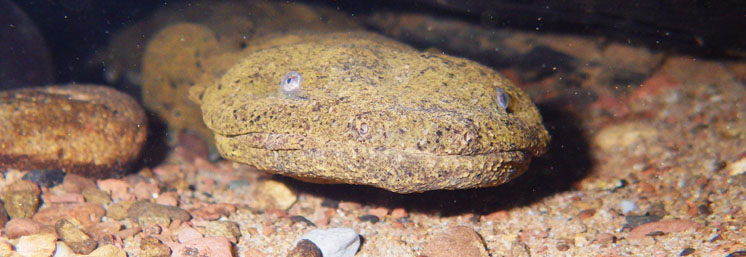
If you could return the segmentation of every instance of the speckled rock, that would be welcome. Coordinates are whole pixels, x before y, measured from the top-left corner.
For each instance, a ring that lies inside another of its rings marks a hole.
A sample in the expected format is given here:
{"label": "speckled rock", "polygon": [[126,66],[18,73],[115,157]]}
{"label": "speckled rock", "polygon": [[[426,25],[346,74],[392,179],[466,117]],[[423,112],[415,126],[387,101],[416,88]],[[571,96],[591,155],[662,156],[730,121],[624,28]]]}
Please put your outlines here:
{"label": "speckled rock", "polygon": [[140,250],[138,256],[145,257],[167,257],[171,255],[171,249],[156,238],[151,236],[143,237],[140,243]]}
{"label": "speckled rock", "polygon": [[111,199],[109,195],[105,192],[98,189],[94,188],[86,188],[82,190],[82,194],[87,202],[91,203],[102,204],[107,204],[111,202]]}
{"label": "speckled rock", "polygon": [[86,85],[68,85],[6,91],[0,92],[0,120],[7,121],[0,124],[0,165],[22,169],[59,169],[88,176],[107,176],[113,170],[124,170],[138,155],[146,139],[147,129],[146,117],[142,109],[134,99],[113,89],[100,86]]}
{"label": "speckled rock", "polygon": [[141,226],[146,227],[152,224],[158,224],[162,226],[167,227],[172,220],[190,221],[191,215],[186,211],[177,207],[161,205],[143,201],[138,201],[127,209],[128,218],[129,217],[139,222]]}
{"label": "speckled rock", "polygon": [[127,210],[136,202],[132,201],[122,201],[111,204],[107,207],[106,212],[106,216],[111,219],[116,220],[121,220],[126,219],[128,215]]}
{"label": "speckled rock", "polygon": [[227,221],[211,221],[206,225],[205,230],[205,237],[218,236],[226,238],[233,243],[237,243],[239,238],[241,237],[241,233],[238,226],[235,222]]}
{"label": "speckled rock", "polygon": [[80,224],[77,220],[73,219],[62,219],[55,224],[55,230],[59,238],[72,249],[75,253],[80,254],[88,254],[95,250],[98,243],[94,240],[80,228]]}
{"label": "speckled rock", "polygon": [[[304,39],[300,42],[256,51],[232,68],[220,79],[200,93],[204,121],[215,134],[218,149],[225,158],[253,165],[259,168],[313,182],[361,184],[370,185],[401,193],[407,193],[441,189],[459,189],[499,185],[521,174],[526,170],[531,158],[545,151],[549,138],[536,108],[526,94],[495,71],[468,60],[444,55],[418,52],[407,46],[375,34],[359,32],[347,33],[292,35]],[[299,88],[280,89],[280,81],[300,84]]]}
{"label": "speckled rock", "polygon": [[440,234],[436,235],[433,239],[428,241],[423,250],[423,255],[430,257],[447,257],[452,256],[475,257],[480,257],[489,256],[483,240],[480,235],[471,228],[463,226],[457,226],[448,229]]}
{"label": "speckled rock", "polygon": [[304,239],[297,242],[295,246],[289,251],[287,257],[323,257],[323,256],[320,250],[314,243],[306,239]]}
{"label": "speckled rock", "polygon": [[298,195],[286,185],[286,184],[276,180],[263,180],[254,189],[252,194],[253,200],[248,204],[253,208],[261,210],[266,210],[272,208],[284,210],[288,209],[297,201]]}
{"label": "speckled rock", "polygon": [[82,257],[127,257],[127,255],[125,251],[120,248],[110,244],[106,244],[94,250],[94,251],[87,255],[79,256]]}
{"label": "speckled rock", "polygon": [[8,214],[12,218],[30,218],[35,214],[39,206],[39,197],[41,192],[37,184],[24,180],[20,180],[10,184],[3,189],[1,196]]}
{"label": "speckled rock", "polygon": [[[230,1],[220,4],[206,4],[184,9],[188,10],[186,15],[179,13],[183,22],[166,27],[155,35],[148,43],[143,58],[142,79],[144,103],[168,123],[171,130],[178,131],[186,128],[197,131],[206,139],[212,141],[212,135],[201,120],[199,106],[188,99],[188,89],[204,81],[211,81],[224,72],[244,56],[271,42],[264,39],[255,40],[263,35],[291,30],[302,30],[324,31],[354,29],[360,28],[352,19],[335,10],[296,3],[287,3],[276,1]],[[203,11],[191,13],[195,9],[203,9]]]}

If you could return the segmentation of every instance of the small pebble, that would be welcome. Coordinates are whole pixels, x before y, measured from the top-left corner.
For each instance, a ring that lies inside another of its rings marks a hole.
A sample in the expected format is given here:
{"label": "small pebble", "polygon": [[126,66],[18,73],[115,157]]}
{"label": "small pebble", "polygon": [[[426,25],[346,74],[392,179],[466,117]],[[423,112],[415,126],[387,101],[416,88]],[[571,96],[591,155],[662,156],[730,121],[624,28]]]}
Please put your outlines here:
{"label": "small pebble", "polygon": [[732,252],[725,256],[726,257],[746,257],[746,251],[734,251],[736,252]]}
{"label": "small pebble", "polygon": [[67,245],[77,254],[88,254],[95,250],[98,243],[94,240],[80,228],[80,225],[78,221],[73,219],[62,219],[55,224],[55,230],[59,238]]}
{"label": "small pebble", "polygon": [[113,221],[109,221],[103,222],[98,223],[86,228],[86,232],[93,238],[101,238],[118,233],[122,228],[122,224],[117,221]]}
{"label": "small pebble", "polygon": [[347,228],[331,228],[329,229],[315,229],[307,233],[298,239],[298,241],[306,239],[313,243],[320,251],[323,257],[353,257],[360,247],[360,237],[353,229]]}
{"label": "small pebble", "polygon": [[136,183],[133,189],[133,193],[137,199],[138,200],[147,200],[151,199],[156,195],[160,193],[160,191],[157,184],[155,183],[137,182],[139,183]]}
{"label": "small pebble", "polygon": [[203,235],[198,231],[192,227],[187,225],[182,225],[182,227],[178,230],[177,234],[177,238],[179,242],[185,242],[197,239],[199,239],[203,238]]}
{"label": "small pebble", "polygon": [[320,250],[314,243],[307,239],[303,239],[298,242],[295,247],[290,250],[287,257],[323,257],[323,256]]}
{"label": "small pebble", "polygon": [[595,215],[596,211],[595,209],[587,209],[579,212],[578,217],[582,220],[584,220],[591,217]]}
{"label": "small pebble", "polygon": [[370,222],[374,224],[379,222],[380,220],[379,216],[368,214],[367,215],[363,215],[357,218],[361,221],[366,222]]}
{"label": "small pebble", "polygon": [[600,233],[602,234],[597,234],[594,238],[593,242],[601,244],[607,244],[616,242],[616,238],[613,234],[607,233]]}
{"label": "small pebble", "polygon": [[632,229],[646,223],[655,222],[661,220],[662,218],[661,216],[649,215],[638,216],[634,215],[624,217],[626,222],[625,227],[631,228]]}
{"label": "small pebble", "polygon": [[82,190],[82,194],[85,199],[86,202],[98,204],[107,204],[111,202],[111,198],[110,197],[107,193],[96,188],[86,188]]}
{"label": "small pebble", "polygon": [[275,180],[264,180],[259,183],[254,190],[254,200],[248,204],[253,208],[263,210],[274,208],[282,210],[287,210],[296,202],[298,197],[297,194],[283,183]]}
{"label": "small pebble", "polygon": [[55,170],[33,170],[22,177],[23,180],[27,180],[36,184],[43,187],[52,187],[62,183],[65,177],[65,172],[56,168]]}
{"label": "small pebble", "polygon": [[14,245],[16,252],[22,256],[52,256],[56,247],[57,236],[52,233],[40,233],[42,234],[37,234],[25,236],[20,237],[15,245]]}
{"label": "small pebble", "polygon": [[326,198],[321,203],[322,208],[323,207],[330,208],[335,208],[333,209],[339,208],[340,201]]}
{"label": "small pebble", "polygon": [[229,221],[211,221],[206,225],[205,232],[205,236],[208,237],[216,236],[219,237],[224,237],[233,243],[237,243],[239,238],[241,237],[241,233],[237,224],[233,222]]}
{"label": "small pebble", "polygon": [[737,176],[746,173],[746,155],[743,156],[743,157],[738,160],[735,161],[730,163],[724,168],[725,172],[731,176]]}
{"label": "small pebble", "polygon": [[41,195],[44,202],[45,203],[81,203],[85,202],[85,199],[83,195],[78,193],[65,193],[57,195],[58,194],[50,193],[45,193]]}
{"label": "small pebble", "polygon": [[626,200],[624,200],[619,203],[619,207],[623,214],[627,215],[628,214],[631,212],[638,210],[639,210],[638,206],[636,205],[634,201]]}
{"label": "small pebble", "polygon": [[82,255],[77,255],[70,247],[63,242],[61,241],[57,241],[56,244],[56,248],[53,257],[78,257]]}
{"label": "small pebble", "polygon": [[127,257],[127,256],[126,252],[118,247],[115,246],[110,244],[106,244],[94,250],[94,251],[87,255],[79,256],[80,257]]}
{"label": "small pebble", "polygon": [[515,241],[511,244],[510,253],[508,256],[515,257],[531,257],[531,249],[524,243],[520,241]]}
{"label": "small pebble", "polygon": [[20,180],[7,185],[2,195],[2,199],[8,215],[12,218],[28,218],[32,217],[39,207],[39,197],[41,192],[37,184],[25,180]]}
{"label": "small pebble", "polygon": [[684,231],[690,229],[695,229],[703,226],[693,221],[685,220],[666,220],[664,221],[660,221],[648,223],[643,224],[631,230],[628,237],[630,239],[642,239],[650,235],[658,235],[654,232],[670,233]]}
{"label": "small pebble", "polygon": [[688,256],[695,252],[695,249],[691,248],[686,248],[680,252],[679,255],[680,256]]}
{"label": "small pebble", "polygon": [[382,207],[377,207],[379,208],[375,208],[368,210],[368,214],[377,216],[380,219],[378,220],[383,220],[388,213],[390,211],[386,208]]}
{"label": "small pebble", "polygon": [[316,227],[316,225],[305,217],[300,215],[295,215],[290,217],[290,220],[296,223],[304,223],[310,226]]}
{"label": "small pebble", "polygon": [[556,249],[559,251],[566,251],[570,249],[570,246],[566,244],[560,244],[556,246]]}
{"label": "small pebble", "polygon": [[7,237],[13,239],[18,238],[24,236],[35,234],[40,232],[41,228],[41,224],[30,219],[22,218],[15,218],[17,219],[12,219],[5,225],[4,232]]}
{"label": "small pebble", "polygon": [[156,198],[155,204],[159,204],[169,206],[178,206],[178,194],[175,192],[166,192],[161,194]]}
{"label": "small pebble", "polygon": [[242,256],[249,257],[264,257],[269,256],[258,250],[253,248],[247,247],[246,251],[244,251],[244,255]]}
{"label": "small pebble", "polygon": [[205,206],[189,211],[194,217],[196,219],[213,220],[217,220],[224,216],[227,217],[231,214],[235,212],[236,208],[235,206],[230,204],[219,203],[217,204],[209,204]]}
{"label": "small pebble", "polygon": [[423,254],[429,257],[448,257],[452,256],[473,257],[478,257],[489,256],[482,238],[474,229],[464,226],[458,226],[454,227],[451,227],[433,237],[433,238],[426,243],[423,250]]}
{"label": "small pebble", "polygon": [[128,217],[127,210],[136,202],[132,201],[121,201],[112,204],[107,207],[106,212],[106,216],[114,220],[122,220]]}
{"label": "small pebble", "polygon": [[126,201],[135,200],[135,196],[129,192],[130,185],[123,180],[119,179],[106,179],[102,180],[98,180],[97,184],[99,189],[109,194],[113,200],[118,201]]}
{"label": "small pebble", "polygon": [[[162,218],[163,217],[173,220],[177,219],[183,221],[188,221],[191,219],[191,215],[186,211],[178,207],[162,205],[144,201],[138,201],[128,208],[127,211],[128,217],[140,222],[140,219]],[[169,225],[167,224],[156,223],[159,224],[164,225],[165,228]]]}
{"label": "small pebble", "polygon": [[199,256],[222,257],[232,257],[232,250],[230,241],[228,239],[221,237],[208,237],[206,238],[198,239],[185,242],[172,247],[172,252],[171,257],[186,257]]}
{"label": "small pebble", "polygon": [[64,204],[48,205],[41,209],[33,216],[33,220],[45,225],[55,225],[60,220],[66,218],[73,218],[79,221],[83,227],[87,227],[99,222],[106,213],[101,204],[83,203],[78,204]]}
{"label": "small pebble", "polygon": [[62,185],[63,190],[67,192],[76,193],[82,193],[86,189],[96,189],[97,187],[96,183],[90,179],[77,174],[67,174],[64,178]]}
{"label": "small pebble", "polygon": [[407,211],[403,208],[394,208],[391,212],[391,218],[392,220],[396,220],[403,217],[408,217],[408,215]]}
{"label": "small pebble", "polygon": [[0,203],[0,227],[4,227],[10,218],[10,217],[7,212],[3,203],[1,201]]}
{"label": "small pebble", "polygon": [[146,236],[141,239],[139,247],[140,249],[138,256],[143,257],[169,257],[171,254],[171,249],[156,238],[151,236]]}

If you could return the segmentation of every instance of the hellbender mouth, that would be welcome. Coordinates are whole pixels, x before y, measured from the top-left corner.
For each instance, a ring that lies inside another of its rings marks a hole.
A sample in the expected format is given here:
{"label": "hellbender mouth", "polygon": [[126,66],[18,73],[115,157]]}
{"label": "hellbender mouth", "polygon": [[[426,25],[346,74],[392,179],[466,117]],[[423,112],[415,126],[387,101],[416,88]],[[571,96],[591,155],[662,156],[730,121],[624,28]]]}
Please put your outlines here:
{"label": "hellbender mouth", "polygon": [[393,192],[404,193],[420,192],[438,189],[461,189],[499,185],[521,174],[526,170],[532,154],[522,151],[494,152],[475,155],[439,155],[414,149],[397,149],[369,146],[354,142],[320,141],[294,134],[248,133],[234,136],[215,135],[218,149],[225,158],[251,165],[261,170],[268,170],[275,173],[293,177],[306,181],[320,183],[335,183],[364,184],[384,188]]}
{"label": "hellbender mouth", "polygon": [[367,146],[354,142],[340,142],[325,140],[321,140],[311,137],[294,134],[268,133],[256,132],[229,136],[220,135],[235,142],[241,142],[242,146],[260,150],[273,151],[281,151],[304,150],[325,148],[334,147],[342,145],[347,145],[355,147],[364,147],[379,151],[385,150],[406,151],[422,155],[443,156],[470,156],[491,155],[504,153],[515,154],[525,154],[526,150],[514,149],[469,155],[449,154],[438,154],[425,151],[421,151],[416,149],[406,149],[388,148],[381,146]]}

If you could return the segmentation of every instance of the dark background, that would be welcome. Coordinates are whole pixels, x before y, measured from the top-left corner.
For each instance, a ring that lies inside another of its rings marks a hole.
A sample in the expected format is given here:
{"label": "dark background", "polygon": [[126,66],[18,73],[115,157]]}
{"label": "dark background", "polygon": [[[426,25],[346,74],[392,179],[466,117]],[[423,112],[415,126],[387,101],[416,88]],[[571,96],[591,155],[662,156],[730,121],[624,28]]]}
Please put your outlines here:
{"label": "dark background", "polygon": [[[640,0],[625,1],[579,0],[551,1],[547,0],[459,1],[414,0],[402,1],[317,1],[312,2],[338,7],[363,18],[368,13],[381,10],[423,12],[458,18],[485,26],[549,32],[565,32],[577,34],[602,35],[612,39],[662,50],[680,52],[710,58],[745,58],[746,2],[737,0],[710,1]],[[106,1],[84,0],[26,0],[15,2],[37,26],[49,47],[54,64],[56,81],[61,82],[73,81],[103,83],[100,71],[85,70],[86,64],[94,50],[105,46],[110,36],[120,29],[146,17],[156,9],[178,1]]]}

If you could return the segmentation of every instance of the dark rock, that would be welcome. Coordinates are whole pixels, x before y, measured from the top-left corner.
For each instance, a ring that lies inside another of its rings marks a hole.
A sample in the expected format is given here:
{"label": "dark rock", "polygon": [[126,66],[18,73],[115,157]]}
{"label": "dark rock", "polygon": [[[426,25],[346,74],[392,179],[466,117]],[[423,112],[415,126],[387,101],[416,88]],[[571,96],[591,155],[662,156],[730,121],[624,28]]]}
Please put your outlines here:
{"label": "dark rock", "polygon": [[64,180],[66,173],[60,170],[34,170],[24,175],[22,179],[30,181],[43,187],[52,187],[62,183]]}
{"label": "dark rock", "polygon": [[314,243],[307,239],[303,239],[298,242],[295,247],[290,250],[287,257],[322,257],[322,254],[320,250]]}
{"label": "dark rock", "polygon": [[369,214],[365,215],[363,215],[359,217],[359,220],[362,221],[367,222],[365,221],[370,222],[374,224],[380,221],[380,218],[377,216]]}

